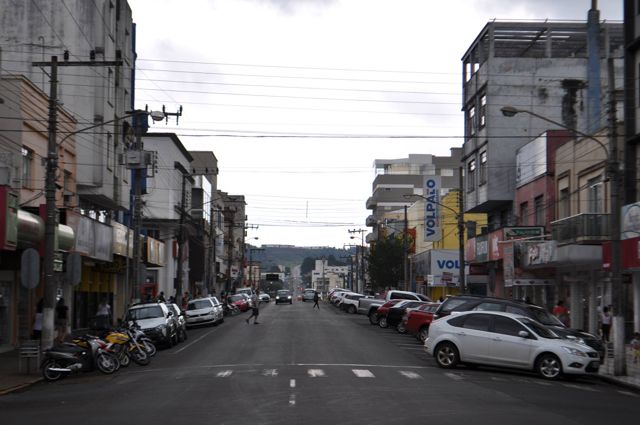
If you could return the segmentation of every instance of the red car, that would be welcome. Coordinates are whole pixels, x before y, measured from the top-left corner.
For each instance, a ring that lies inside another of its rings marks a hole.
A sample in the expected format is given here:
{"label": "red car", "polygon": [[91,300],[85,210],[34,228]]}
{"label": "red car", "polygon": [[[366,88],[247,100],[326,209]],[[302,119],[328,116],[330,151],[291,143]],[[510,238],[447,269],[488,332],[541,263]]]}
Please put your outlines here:
{"label": "red car", "polygon": [[408,310],[402,320],[402,326],[406,331],[408,333],[416,336],[419,341],[424,342],[428,335],[428,330],[433,318],[434,313],[440,304],[437,303],[427,303],[415,309]]}
{"label": "red car", "polygon": [[374,325],[379,325],[379,319],[387,315],[388,311],[392,306],[401,301],[405,301],[402,299],[393,299],[386,302],[376,310],[376,313],[369,316],[370,323]]}
{"label": "red car", "polygon": [[229,296],[229,302],[237,307],[242,312],[248,311],[250,307],[250,303],[248,297],[243,294],[235,294]]}

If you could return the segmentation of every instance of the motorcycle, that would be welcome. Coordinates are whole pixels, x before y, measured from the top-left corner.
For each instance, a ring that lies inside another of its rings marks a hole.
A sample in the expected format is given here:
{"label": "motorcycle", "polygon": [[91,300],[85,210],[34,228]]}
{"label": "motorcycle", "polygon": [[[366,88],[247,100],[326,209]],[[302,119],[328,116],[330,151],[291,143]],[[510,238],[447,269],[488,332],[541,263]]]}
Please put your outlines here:
{"label": "motorcycle", "polygon": [[119,331],[111,331],[105,335],[105,339],[108,344],[108,348],[114,351],[122,366],[127,367],[131,360],[140,365],[144,366],[150,364],[150,357],[142,345],[137,340],[133,334],[127,329],[123,329]]}
{"label": "motorcycle", "polygon": [[223,316],[232,316],[236,315],[240,313],[240,309],[235,305],[234,304],[224,303],[223,306]]}
{"label": "motorcycle", "polygon": [[65,343],[52,347],[44,352],[41,367],[43,378],[48,381],[56,381],[72,373],[85,372],[91,371],[97,368],[101,372],[107,374],[113,374],[119,367],[119,362],[116,356],[107,348],[107,344],[96,337],[90,336],[73,338],[74,343]]}
{"label": "motorcycle", "polygon": [[142,347],[149,357],[155,356],[157,349],[155,345],[151,339],[142,331],[140,326],[138,325],[136,321],[132,321],[129,325],[127,329],[128,335],[138,343]]}

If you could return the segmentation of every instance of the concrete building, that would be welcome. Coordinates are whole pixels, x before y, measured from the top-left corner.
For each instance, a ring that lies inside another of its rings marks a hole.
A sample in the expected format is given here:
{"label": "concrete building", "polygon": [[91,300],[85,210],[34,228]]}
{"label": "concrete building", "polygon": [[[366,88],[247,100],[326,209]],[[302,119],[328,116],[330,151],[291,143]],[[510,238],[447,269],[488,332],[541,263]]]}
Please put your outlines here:
{"label": "concrete building", "polygon": [[412,204],[416,200],[409,197],[417,191],[421,191],[425,182],[425,176],[439,176],[441,188],[453,188],[459,186],[459,172],[461,156],[461,148],[452,148],[450,157],[441,157],[429,154],[409,154],[408,158],[392,159],[376,159],[374,163],[375,177],[372,184],[372,195],[366,200],[366,208],[373,211],[366,219],[366,225],[373,229],[366,237],[366,243],[373,243],[385,232],[384,227],[389,226],[393,227],[398,215],[403,213],[403,208]]}
{"label": "concrete building", "polygon": [[235,291],[235,289],[243,286],[244,276],[244,258],[246,221],[247,219],[245,209],[246,203],[243,195],[231,195],[225,192],[220,192],[223,204],[224,226],[225,231],[224,240],[225,251],[224,256],[225,267],[222,269],[225,276],[225,284],[224,291],[227,293]]}
{"label": "concrete building", "polygon": [[133,75],[135,55],[135,31],[130,7],[126,1],[102,0],[87,2],[82,0],[18,2],[10,0],[0,0],[0,43],[2,47],[3,73],[24,75],[47,94],[50,90],[49,69],[31,66],[32,61],[50,61],[52,56],[57,56],[60,62],[64,61],[63,52],[68,51],[70,61],[89,61],[91,57],[98,61],[123,60],[122,66],[90,66],[58,67],[58,98],[77,123],[78,130],[101,123],[106,125],[76,135],[77,173],[77,187],[80,209],[93,212],[106,223],[116,216],[116,212],[129,207],[129,174],[118,160],[120,154],[124,153],[130,141],[125,130],[131,119],[122,119],[133,107],[134,82]]}
{"label": "concrete building", "polygon": [[315,260],[315,265],[311,277],[311,288],[326,295],[329,290],[333,288],[343,288],[347,287],[347,278],[349,274],[349,266],[329,266],[328,260],[324,259]]}
{"label": "concrete building", "polygon": [[[587,134],[595,134],[605,126],[609,88],[607,65],[609,58],[613,59],[615,88],[622,87],[622,59],[623,37],[622,24],[600,22],[598,10],[589,10],[588,22],[491,22],[486,25],[463,56],[463,109],[465,113],[465,141],[463,146],[464,188],[464,206],[466,212],[486,213],[488,217],[488,233],[474,238],[469,254],[488,276],[488,283],[484,288],[478,287],[479,293],[514,296],[505,274],[502,241],[509,238],[532,237],[528,230],[518,229],[522,224],[543,223],[541,229],[548,225],[560,196],[556,181],[553,193],[539,193],[535,199],[514,201],[522,175],[518,175],[517,153],[535,137],[551,129],[572,129]],[[516,116],[507,116],[502,111],[507,105],[519,111]],[[558,123],[554,124],[531,114],[536,114]],[[540,159],[541,164],[549,163],[545,157]],[[529,197],[521,190],[521,196]]]}

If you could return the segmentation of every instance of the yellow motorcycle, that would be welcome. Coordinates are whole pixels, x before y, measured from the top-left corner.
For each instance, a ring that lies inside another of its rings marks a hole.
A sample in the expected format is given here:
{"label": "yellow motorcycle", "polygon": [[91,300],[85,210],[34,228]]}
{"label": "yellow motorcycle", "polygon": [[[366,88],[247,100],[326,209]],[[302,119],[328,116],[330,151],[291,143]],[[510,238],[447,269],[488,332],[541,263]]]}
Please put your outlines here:
{"label": "yellow motorcycle", "polygon": [[145,350],[143,346],[138,343],[129,330],[123,329],[124,330],[111,331],[105,335],[104,339],[108,343],[108,347],[115,352],[120,362],[121,366],[127,367],[130,363],[131,360],[140,365],[144,366],[150,364],[150,357]]}

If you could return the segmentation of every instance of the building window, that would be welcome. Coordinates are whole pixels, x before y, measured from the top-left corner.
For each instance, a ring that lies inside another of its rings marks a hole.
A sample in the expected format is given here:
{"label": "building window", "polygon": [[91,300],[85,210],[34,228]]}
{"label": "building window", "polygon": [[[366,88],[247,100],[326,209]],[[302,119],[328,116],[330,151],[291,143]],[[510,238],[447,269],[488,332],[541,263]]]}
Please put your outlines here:
{"label": "building window", "polygon": [[475,123],[476,115],[476,111],[475,106],[471,106],[467,109],[466,124],[466,133],[467,137],[473,136],[475,134],[476,128],[476,121]]}
{"label": "building window", "polygon": [[33,177],[33,172],[34,152],[30,149],[22,146],[22,176],[21,174],[22,182],[22,187],[27,188],[31,188],[34,186]]}
{"label": "building window", "polygon": [[589,213],[603,213],[604,209],[603,184],[601,176],[597,177],[589,180],[587,184],[587,208]]}
{"label": "building window", "polygon": [[519,211],[520,216],[520,220],[519,220],[521,225],[528,225],[529,220],[528,203],[529,202],[524,202],[520,204],[520,213]]}
{"label": "building window", "polygon": [[73,202],[73,193],[70,188],[71,182],[71,173],[65,170],[63,174],[63,202],[65,206],[70,206]]}
{"label": "building window", "polygon": [[114,166],[115,160],[115,150],[114,141],[111,133],[109,131],[107,134],[107,169],[112,170]]}
{"label": "building window", "polygon": [[483,150],[480,154],[480,158],[479,179],[479,184],[481,185],[486,183],[487,181],[487,152]]}
{"label": "building window", "polygon": [[479,128],[481,129],[485,127],[486,123],[486,104],[487,100],[486,98],[486,94],[482,94],[479,99]]}
{"label": "building window", "polygon": [[559,191],[558,210],[558,219],[569,217],[570,215],[570,203],[569,188],[564,188]]}
{"label": "building window", "polygon": [[109,106],[113,106],[113,94],[114,90],[112,89],[113,85],[114,78],[113,77],[113,70],[109,67],[107,74],[107,86],[106,91],[107,89],[107,102],[111,105]]}
{"label": "building window", "polygon": [[476,160],[474,159],[468,163],[467,172],[467,191],[470,192],[474,190],[475,188],[476,165]]}
{"label": "building window", "polygon": [[535,225],[544,225],[544,213],[545,209],[544,202],[544,196],[539,196],[534,199],[534,207]]}

